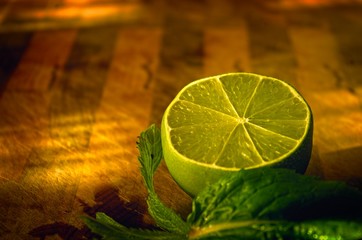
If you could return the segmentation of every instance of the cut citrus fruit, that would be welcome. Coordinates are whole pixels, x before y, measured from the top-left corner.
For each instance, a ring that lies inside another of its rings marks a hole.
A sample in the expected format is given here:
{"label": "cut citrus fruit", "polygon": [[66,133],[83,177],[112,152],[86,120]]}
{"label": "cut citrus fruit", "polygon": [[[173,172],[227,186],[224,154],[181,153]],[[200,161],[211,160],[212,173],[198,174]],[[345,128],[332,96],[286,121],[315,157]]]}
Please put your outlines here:
{"label": "cut citrus fruit", "polygon": [[170,104],[166,110],[163,117],[161,127],[163,152],[167,167],[175,180],[187,193],[194,196],[206,186],[213,183],[227,173],[245,169],[268,166],[286,167],[302,173],[306,170],[311,155],[313,123],[311,110],[305,100],[292,86],[278,79],[247,73],[230,73],[197,80],[184,87]]}

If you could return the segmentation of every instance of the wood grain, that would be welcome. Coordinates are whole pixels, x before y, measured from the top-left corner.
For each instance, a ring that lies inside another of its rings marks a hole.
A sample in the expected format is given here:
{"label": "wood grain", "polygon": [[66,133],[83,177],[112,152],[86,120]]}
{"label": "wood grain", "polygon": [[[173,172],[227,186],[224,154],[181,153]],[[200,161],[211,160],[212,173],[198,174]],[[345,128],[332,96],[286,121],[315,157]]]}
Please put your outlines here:
{"label": "wood grain", "polygon": [[216,75],[228,72],[251,72],[250,54],[248,46],[250,45],[249,37],[245,22],[241,22],[235,27],[224,28],[210,27],[204,30],[204,46],[205,56],[203,66],[203,72],[205,76],[209,76]]}
{"label": "wood grain", "polygon": [[[193,80],[219,73],[241,71],[254,72],[283,79],[296,87],[310,104],[314,117],[314,137],[312,158],[306,174],[334,180],[340,180],[362,189],[362,74],[361,43],[362,5],[356,1],[299,1],[248,2],[227,0],[223,2],[211,0],[196,1],[104,1],[100,0],[84,1],[49,0],[27,1],[16,0],[0,3],[0,239],[90,239],[94,236],[84,225],[79,217],[83,215],[94,216],[96,212],[104,212],[123,224],[132,227],[154,228],[154,222],[147,212],[146,191],[139,170],[136,145],[137,136],[152,123],[160,124],[164,110],[180,89]],[[163,201],[185,218],[191,209],[191,198],[181,191],[168,172],[166,165],[162,163],[155,176],[155,188]],[[97,15],[93,9],[102,10]]]}
{"label": "wood grain", "polygon": [[31,37],[31,33],[24,33],[12,34],[4,33],[0,35],[0,55],[2,56],[0,59],[0,98],[6,86],[6,84],[10,76],[16,67]]}
{"label": "wood grain", "polygon": [[250,43],[249,47],[251,63],[251,70],[256,73],[268,76],[273,76],[295,85],[296,65],[295,55],[293,54],[291,41],[288,34],[286,23],[286,18],[284,15],[274,14],[261,14],[255,11],[247,14],[247,24],[249,35]]}
{"label": "wood grain", "polygon": [[67,61],[75,39],[77,31],[73,30],[57,30],[53,31],[41,31],[34,33],[30,41],[27,45],[27,49],[22,55],[21,60],[17,62],[18,66],[14,71],[9,79],[7,87],[8,91],[26,91],[47,92],[64,70],[64,66]]}

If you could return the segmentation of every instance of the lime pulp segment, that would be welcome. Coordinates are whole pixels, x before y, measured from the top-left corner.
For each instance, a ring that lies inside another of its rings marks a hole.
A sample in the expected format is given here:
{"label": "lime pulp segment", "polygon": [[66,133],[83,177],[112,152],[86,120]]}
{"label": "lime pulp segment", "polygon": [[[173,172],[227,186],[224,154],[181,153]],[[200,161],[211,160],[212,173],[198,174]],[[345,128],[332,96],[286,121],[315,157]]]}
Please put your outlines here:
{"label": "lime pulp segment", "polygon": [[307,133],[310,113],[304,100],[293,87],[279,80],[254,74],[226,74],[199,80],[190,84],[179,93],[166,111],[167,123],[171,144],[176,152],[187,161],[193,161],[197,164],[204,164],[215,168],[240,169],[268,165],[279,161],[287,156],[297,148]]}

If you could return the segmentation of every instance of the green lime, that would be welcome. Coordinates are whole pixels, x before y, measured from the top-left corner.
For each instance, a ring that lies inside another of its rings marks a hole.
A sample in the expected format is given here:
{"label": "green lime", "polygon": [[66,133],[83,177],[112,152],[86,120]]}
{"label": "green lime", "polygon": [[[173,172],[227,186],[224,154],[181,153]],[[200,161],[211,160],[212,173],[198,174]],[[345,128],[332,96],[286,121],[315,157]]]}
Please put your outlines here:
{"label": "green lime", "polygon": [[312,114],[308,105],[301,95],[290,85],[278,79],[249,73],[230,73],[197,80],[184,87],[170,104],[166,110],[163,117],[161,127],[163,152],[167,167],[175,180],[187,193],[194,196],[206,186],[213,183],[226,174],[241,169],[247,169],[268,166],[286,167],[302,173],[306,170],[311,155],[313,124]]}

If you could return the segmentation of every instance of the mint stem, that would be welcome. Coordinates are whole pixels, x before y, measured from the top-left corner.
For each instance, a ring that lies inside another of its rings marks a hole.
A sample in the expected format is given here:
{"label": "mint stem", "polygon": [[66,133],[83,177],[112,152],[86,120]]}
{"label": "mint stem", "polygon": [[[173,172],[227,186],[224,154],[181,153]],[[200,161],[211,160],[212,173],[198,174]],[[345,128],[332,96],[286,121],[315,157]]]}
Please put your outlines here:
{"label": "mint stem", "polygon": [[165,230],[182,235],[186,235],[191,227],[183,219],[170,208],[164,205],[160,200],[155,191],[153,182],[153,178],[156,171],[163,157],[162,151],[161,136],[160,129],[153,124],[146,130],[141,133],[137,145],[140,153],[138,159],[141,165],[141,172],[146,186],[148,191],[148,197],[147,202],[148,206],[148,210],[150,214],[154,219],[157,225],[158,226]]}

